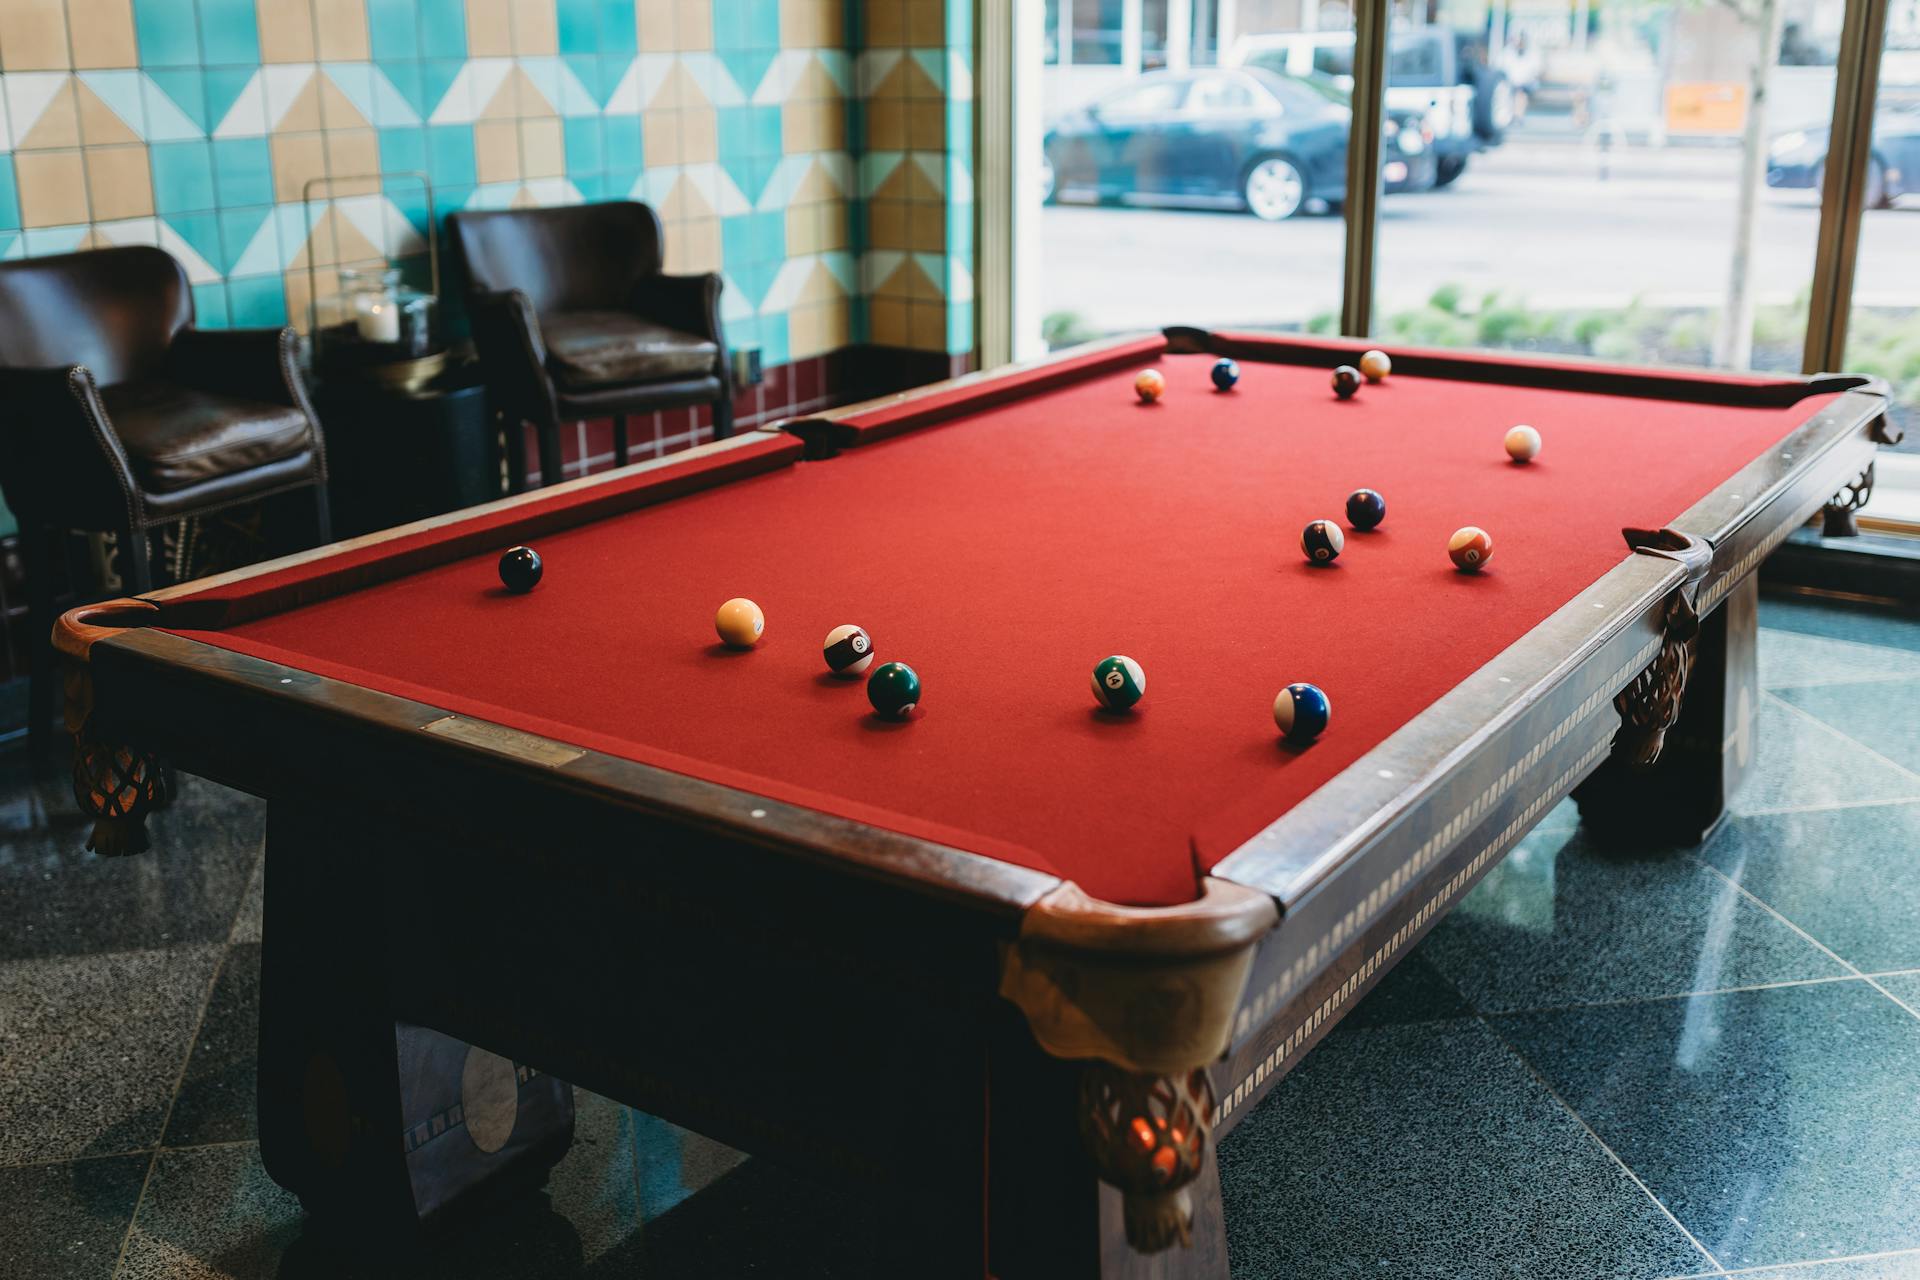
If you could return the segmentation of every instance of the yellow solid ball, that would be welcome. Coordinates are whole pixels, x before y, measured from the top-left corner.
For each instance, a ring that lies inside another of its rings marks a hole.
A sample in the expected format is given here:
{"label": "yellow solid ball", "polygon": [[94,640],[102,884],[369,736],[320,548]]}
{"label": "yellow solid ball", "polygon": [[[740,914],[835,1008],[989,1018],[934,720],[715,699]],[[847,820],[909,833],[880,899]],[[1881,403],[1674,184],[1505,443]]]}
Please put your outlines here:
{"label": "yellow solid ball", "polygon": [[754,646],[763,636],[765,623],[764,614],[758,605],[746,598],[734,598],[725,602],[718,610],[715,619],[715,628],[721,640],[730,647],[745,649]]}
{"label": "yellow solid ball", "polygon": [[1360,358],[1358,367],[1368,382],[1378,384],[1388,376],[1391,370],[1391,360],[1385,352],[1376,349],[1365,352]]}

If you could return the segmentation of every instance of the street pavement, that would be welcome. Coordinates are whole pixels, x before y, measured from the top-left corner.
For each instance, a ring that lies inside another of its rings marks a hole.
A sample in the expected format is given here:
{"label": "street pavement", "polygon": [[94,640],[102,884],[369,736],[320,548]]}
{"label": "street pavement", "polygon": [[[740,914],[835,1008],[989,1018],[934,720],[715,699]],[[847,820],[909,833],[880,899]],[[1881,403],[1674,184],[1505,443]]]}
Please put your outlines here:
{"label": "street pavement", "polygon": [[[1515,138],[1495,151],[1477,156],[1452,188],[1383,200],[1378,243],[1377,308],[1387,313],[1419,306],[1442,284],[1464,285],[1472,300],[1493,289],[1536,309],[1620,307],[1638,299],[1649,305],[1712,306],[1725,296],[1735,204],[1738,153],[1695,147],[1648,148]],[[1242,213],[1062,204],[1042,211],[1042,312],[1076,311],[1097,332],[1166,325],[1296,324],[1339,308],[1345,227],[1338,215],[1306,214],[1272,225]],[[1817,192],[1763,191],[1757,243],[1761,304],[1788,304],[1809,285],[1818,226]],[[1860,304],[1920,308],[1920,196],[1900,208],[1866,213],[1857,283]]]}

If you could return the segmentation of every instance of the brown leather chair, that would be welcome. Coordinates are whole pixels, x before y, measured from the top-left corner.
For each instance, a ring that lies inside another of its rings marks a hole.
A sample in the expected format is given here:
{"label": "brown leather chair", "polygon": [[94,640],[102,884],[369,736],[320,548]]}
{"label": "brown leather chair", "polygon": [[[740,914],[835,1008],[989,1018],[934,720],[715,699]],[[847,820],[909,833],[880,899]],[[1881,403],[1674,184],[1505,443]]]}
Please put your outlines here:
{"label": "brown leather chair", "polygon": [[29,589],[29,626],[33,641],[30,695],[30,741],[36,763],[43,763],[52,705],[53,570],[65,530],[110,531],[120,535],[127,594],[152,589],[147,536],[154,527],[285,491],[313,488],[319,541],[330,540],[323,438],[297,366],[297,341],[293,330],[203,330],[196,328],[190,283],[179,263],[161,248],[130,246],[0,263],[0,489],[19,522]]}
{"label": "brown leather chair", "polygon": [[[607,416],[614,420],[616,462],[628,461],[627,414],[711,403],[716,438],[732,433],[732,383],[719,313],[719,274],[664,275],[662,224],[652,208],[638,202],[618,201],[556,208],[455,213],[448,219],[466,274],[471,328],[495,408],[510,426],[531,422],[537,433],[542,483],[560,479],[560,424]],[[511,487],[524,488],[524,457],[516,430],[508,431]]]}

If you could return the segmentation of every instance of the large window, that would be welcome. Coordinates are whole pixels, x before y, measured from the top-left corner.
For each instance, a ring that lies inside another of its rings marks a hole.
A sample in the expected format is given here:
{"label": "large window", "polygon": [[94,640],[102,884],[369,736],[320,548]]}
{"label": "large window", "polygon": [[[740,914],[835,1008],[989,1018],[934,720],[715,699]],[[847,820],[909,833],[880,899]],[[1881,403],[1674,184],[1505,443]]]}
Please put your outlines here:
{"label": "large window", "polygon": [[1377,235],[1373,331],[1384,337],[1423,344],[1531,349],[1633,362],[1799,370],[1820,220],[1816,160],[1780,163],[1792,139],[1824,134],[1835,93],[1832,44],[1844,15],[1844,0],[1701,0],[1684,4],[1588,3],[1579,6],[1515,4],[1494,14],[1476,0],[1436,0],[1433,24],[1392,30],[1388,106],[1429,111],[1441,158],[1436,189],[1418,198],[1384,203]]}

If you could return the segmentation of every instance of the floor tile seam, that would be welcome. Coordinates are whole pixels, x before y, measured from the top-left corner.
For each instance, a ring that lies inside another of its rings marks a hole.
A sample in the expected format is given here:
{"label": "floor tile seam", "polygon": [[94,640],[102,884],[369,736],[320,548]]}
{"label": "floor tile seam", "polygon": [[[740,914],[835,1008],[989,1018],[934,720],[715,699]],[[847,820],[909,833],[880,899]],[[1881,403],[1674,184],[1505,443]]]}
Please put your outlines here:
{"label": "floor tile seam", "polygon": [[151,1156],[156,1150],[156,1146],[143,1146],[118,1151],[95,1153],[90,1152],[39,1159],[12,1161],[0,1160],[0,1173],[13,1171],[38,1169],[73,1164],[120,1159],[136,1156]]}
{"label": "floor tile seam", "polygon": [[1735,879],[1696,852],[1690,852],[1687,856],[1733,888],[1737,892],[1842,966],[1849,976],[1866,980],[1868,975],[1771,904],[1762,899],[1743,883]]}
{"label": "floor tile seam", "polygon": [[1758,808],[1730,810],[1731,816],[1738,819],[1789,815],[1920,804],[1920,796],[1831,802]]}
{"label": "floor tile seam", "polygon": [[1721,1277],[1737,1278],[1773,1272],[1861,1262],[1868,1262],[1903,1257],[1920,1257],[1920,1249],[1900,1249],[1894,1250],[1762,1264],[1749,1267],[1668,1277],[1663,1280],[1717,1280]]}
{"label": "floor tile seam", "polygon": [[1895,761],[1853,736],[1817,716],[1770,691],[1765,691],[1762,696],[1771,699],[1798,716],[1855,746],[1906,777],[1916,785],[1920,787],[1920,774]]}
{"label": "floor tile seam", "polygon": [[1490,1018],[1508,1018],[1606,1008],[1615,1008],[1639,1004],[1656,1004],[1703,997],[1869,980],[1871,976],[1857,971],[1844,974],[1678,992],[1630,996],[1614,999],[1591,1001],[1578,1001],[1555,1005],[1545,1005],[1509,1010],[1491,1010],[1473,1006],[1477,1015]]}
{"label": "floor tile seam", "polygon": [[206,983],[190,1035],[187,1039],[158,1130],[155,1146],[127,1221],[127,1225],[110,1276],[116,1278],[121,1275],[130,1250],[133,1236],[159,1161],[165,1138],[204,1026],[213,995],[231,953],[231,946],[224,948]]}
{"label": "floor tile seam", "polygon": [[1478,1021],[1523,1067],[1540,1086],[1639,1190],[1660,1213],[1706,1261],[1711,1269],[1706,1274],[1711,1275],[1722,1266],[1717,1258],[1677,1217],[1651,1189],[1635,1170],[1601,1137],[1580,1111],[1571,1105],[1537,1068],[1533,1062],[1482,1016]]}

